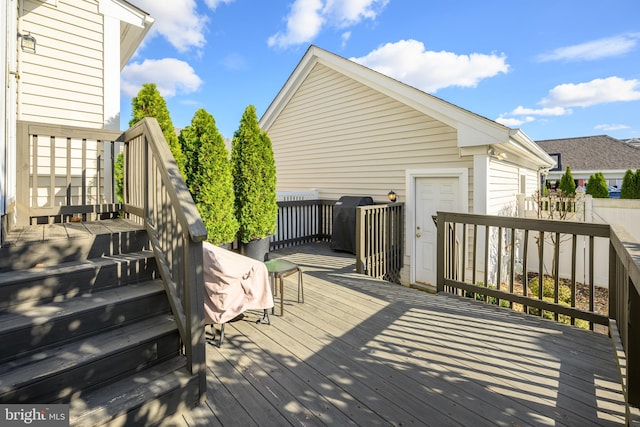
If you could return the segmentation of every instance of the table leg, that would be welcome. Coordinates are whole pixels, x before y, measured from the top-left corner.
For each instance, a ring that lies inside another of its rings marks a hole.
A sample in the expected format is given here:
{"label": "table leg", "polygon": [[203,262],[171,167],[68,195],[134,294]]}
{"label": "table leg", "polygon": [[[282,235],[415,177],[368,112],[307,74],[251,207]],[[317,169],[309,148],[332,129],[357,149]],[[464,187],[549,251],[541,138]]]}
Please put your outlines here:
{"label": "table leg", "polygon": [[279,279],[280,281],[280,298],[281,312],[281,316],[285,315],[284,314],[284,304],[283,306],[284,301],[283,284],[283,278],[281,274]]}

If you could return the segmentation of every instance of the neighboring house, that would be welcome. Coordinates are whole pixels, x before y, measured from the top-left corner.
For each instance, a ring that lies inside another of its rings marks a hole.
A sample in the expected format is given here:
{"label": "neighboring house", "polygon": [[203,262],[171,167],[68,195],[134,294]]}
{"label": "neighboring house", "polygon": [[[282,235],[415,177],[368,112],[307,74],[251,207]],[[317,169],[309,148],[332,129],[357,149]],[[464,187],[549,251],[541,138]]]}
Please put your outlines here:
{"label": "neighboring house", "polygon": [[[125,0],[6,0],[2,5],[2,26],[8,30],[0,32],[0,54],[5,65],[0,70],[0,80],[6,83],[2,92],[0,132],[0,217],[16,209],[16,124],[17,120],[59,125],[68,125],[98,129],[120,130],[120,72],[134,53],[155,20]],[[48,161],[50,153],[43,153]]]}
{"label": "neighboring house", "polygon": [[565,173],[567,166],[570,167],[572,175],[579,186],[584,186],[591,175],[602,171],[609,186],[621,188],[622,180],[626,171],[630,169],[634,171],[640,167],[640,147],[631,143],[619,140],[606,135],[591,136],[537,141],[537,144],[556,160],[557,164],[548,174],[547,180],[555,182],[560,180],[561,176]]}
{"label": "neighboring house", "polygon": [[261,128],[269,133],[273,146],[277,169],[278,191],[305,191],[316,188],[320,198],[337,200],[341,195],[371,196],[377,201],[386,201],[388,191],[393,190],[406,205],[406,247],[401,282],[435,284],[436,271],[435,228],[432,217],[438,210],[493,214],[513,215],[517,193],[531,194],[538,189],[541,172],[554,166],[553,160],[526,135],[519,130],[509,128],[315,46],[311,46],[260,120]]}

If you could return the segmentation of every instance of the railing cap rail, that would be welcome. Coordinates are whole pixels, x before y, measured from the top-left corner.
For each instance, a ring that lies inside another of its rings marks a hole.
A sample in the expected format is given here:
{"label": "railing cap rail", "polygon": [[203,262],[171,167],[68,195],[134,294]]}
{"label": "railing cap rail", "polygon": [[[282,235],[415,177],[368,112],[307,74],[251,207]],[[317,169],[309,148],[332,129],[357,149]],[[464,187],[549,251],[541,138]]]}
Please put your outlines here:
{"label": "railing cap rail", "polygon": [[[485,215],[437,211],[438,218],[443,218],[443,221],[470,224],[484,225],[507,228],[522,229],[534,229],[537,231],[582,235],[587,235],[597,237],[610,238],[610,224],[602,224],[560,220],[549,220],[492,215]],[[531,224],[525,227],[524,224]]]}
{"label": "railing cap rail", "polygon": [[122,131],[118,130],[112,130],[92,128],[55,124],[18,120],[16,125],[26,127],[29,135],[43,135],[74,138],[85,138],[108,141],[118,141],[122,136]]}
{"label": "railing cap rail", "polygon": [[623,264],[627,269],[629,277],[640,294],[640,246],[629,233],[624,226],[617,224],[612,224],[610,241]]}
{"label": "railing cap rail", "polygon": [[[181,208],[176,210],[177,218],[184,230],[188,230],[188,232],[192,241],[204,241],[207,237],[207,229],[203,222],[191,195],[170,151],[160,127],[156,119],[151,117],[147,117],[142,119],[129,129],[122,134],[122,141],[130,141],[145,134],[149,135],[147,141],[155,154],[160,159],[157,163],[161,173],[173,184],[166,186],[173,205]],[[158,144],[161,141],[165,143]]]}

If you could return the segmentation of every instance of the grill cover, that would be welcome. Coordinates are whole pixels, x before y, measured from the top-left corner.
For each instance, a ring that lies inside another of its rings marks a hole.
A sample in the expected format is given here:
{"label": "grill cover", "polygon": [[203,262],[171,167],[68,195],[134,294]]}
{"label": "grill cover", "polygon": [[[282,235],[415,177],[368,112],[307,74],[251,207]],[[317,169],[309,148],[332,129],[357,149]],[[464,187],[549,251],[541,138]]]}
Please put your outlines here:
{"label": "grill cover", "polygon": [[334,206],[333,213],[332,235],[330,247],[334,250],[348,252],[355,254],[356,246],[356,207],[361,206],[374,205],[372,197],[366,196],[341,196]]}

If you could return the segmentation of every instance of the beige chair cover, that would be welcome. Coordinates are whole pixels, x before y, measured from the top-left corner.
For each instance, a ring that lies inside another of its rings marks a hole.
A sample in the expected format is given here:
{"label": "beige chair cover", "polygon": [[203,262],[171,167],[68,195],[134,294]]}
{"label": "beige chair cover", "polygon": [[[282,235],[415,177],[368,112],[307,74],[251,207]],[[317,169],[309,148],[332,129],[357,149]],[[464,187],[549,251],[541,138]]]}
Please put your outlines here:
{"label": "beige chair cover", "polygon": [[216,324],[225,323],[247,310],[252,309],[268,309],[273,307],[274,303],[267,269],[264,263],[208,243],[204,241],[203,249],[204,284],[205,288],[205,324]]}

